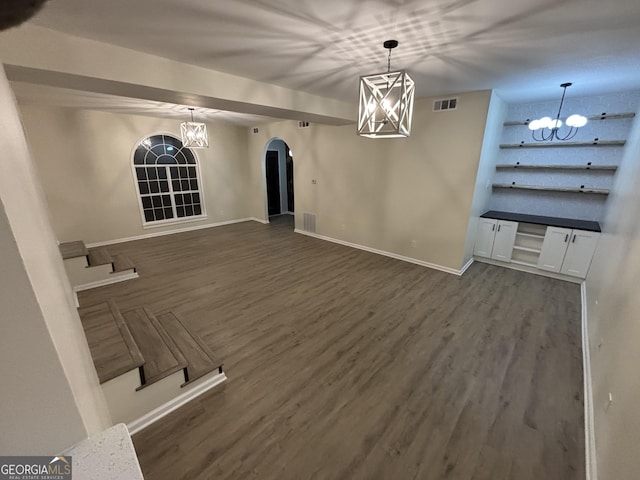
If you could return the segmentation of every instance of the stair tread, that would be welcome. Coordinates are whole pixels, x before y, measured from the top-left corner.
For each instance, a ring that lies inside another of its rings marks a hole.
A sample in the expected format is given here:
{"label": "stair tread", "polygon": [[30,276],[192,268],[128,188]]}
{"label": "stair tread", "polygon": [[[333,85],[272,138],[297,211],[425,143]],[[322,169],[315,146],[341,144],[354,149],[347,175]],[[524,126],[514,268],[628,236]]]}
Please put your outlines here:
{"label": "stair tread", "polygon": [[113,264],[113,258],[106,248],[99,247],[101,248],[93,248],[89,250],[88,257],[89,266],[95,266],[109,264]]}
{"label": "stair tread", "polygon": [[145,382],[138,390],[154,383],[178,371],[187,367],[187,363],[182,353],[150,310],[144,306],[122,313],[128,327],[145,360],[144,368]]}
{"label": "stair tread", "polygon": [[71,242],[67,242],[59,244],[59,249],[61,253],[63,259],[67,259],[85,256],[87,256],[89,252],[85,245],[83,241],[75,241]]}
{"label": "stair tread", "polygon": [[214,355],[206,344],[196,333],[189,329],[178,313],[174,312],[166,312],[157,316],[158,320],[173,340],[184,356],[187,363],[188,380],[184,385],[188,384],[221,367],[221,362],[215,360]]}
{"label": "stair tread", "polygon": [[113,301],[108,301],[93,306],[80,308],[79,313],[98,376],[101,384],[105,382],[143,365],[144,359],[140,352],[117,307]]}
{"label": "stair tread", "polygon": [[113,262],[113,272],[120,272],[128,270],[133,270],[135,273],[136,268],[132,261],[126,256],[122,254],[112,254]]}

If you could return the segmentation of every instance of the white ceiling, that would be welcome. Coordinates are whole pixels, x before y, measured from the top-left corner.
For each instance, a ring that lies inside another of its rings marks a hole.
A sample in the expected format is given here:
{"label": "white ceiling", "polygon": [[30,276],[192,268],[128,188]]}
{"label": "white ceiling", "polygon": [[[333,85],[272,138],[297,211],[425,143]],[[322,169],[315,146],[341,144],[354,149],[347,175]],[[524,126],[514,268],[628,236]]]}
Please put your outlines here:
{"label": "white ceiling", "polygon": [[387,51],[381,46],[384,40],[395,38],[401,43],[392,56],[392,69],[406,68],[416,81],[418,97],[494,88],[508,101],[525,101],[557,97],[561,93],[559,83],[573,81],[571,95],[578,95],[640,88],[640,0],[632,0],[225,0],[112,0],[106,1],[70,0],[51,0],[33,21],[41,26],[205,67],[324,96],[356,102],[359,75],[386,70]]}

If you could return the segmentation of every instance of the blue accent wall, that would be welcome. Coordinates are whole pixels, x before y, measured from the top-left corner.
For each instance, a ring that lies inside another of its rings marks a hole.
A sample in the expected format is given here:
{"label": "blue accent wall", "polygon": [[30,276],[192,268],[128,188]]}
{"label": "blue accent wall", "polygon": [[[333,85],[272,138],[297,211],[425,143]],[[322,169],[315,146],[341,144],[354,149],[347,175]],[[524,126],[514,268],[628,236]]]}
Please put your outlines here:
{"label": "blue accent wall", "polygon": [[[493,188],[489,204],[490,210],[495,210],[529,214],[589,220],[601,222],[605,216],[608,196],[604,195]],[[620,165],[625,151],[625,146],[601,147],[568,147],[500,149],[496,152],[496,164],[517,164],[586,165],[589,161],[594,165]],[[613,189],[616,172],[589,170],[548,170],[496,169],[492,183],[520,184],[559,187]],[[586,116],[637,112],[640,101],[640,91],[573,98],[569,87],[562,113],[563,117],[576,113]],[[613,119],[609,120],[590,120],[586,126],[580,129],[571,142],[589,142],[597,138],[601,140],[626,140],[634,119]],[[558,100],[546,102],[512,104],[508,106],[507,121],[521,121],[549,116],[555,119],[562,91],[558,89]],[[527,125],[503,126],[501,144],[536,143]],[[556,140],[557,144],[565,143]]]}

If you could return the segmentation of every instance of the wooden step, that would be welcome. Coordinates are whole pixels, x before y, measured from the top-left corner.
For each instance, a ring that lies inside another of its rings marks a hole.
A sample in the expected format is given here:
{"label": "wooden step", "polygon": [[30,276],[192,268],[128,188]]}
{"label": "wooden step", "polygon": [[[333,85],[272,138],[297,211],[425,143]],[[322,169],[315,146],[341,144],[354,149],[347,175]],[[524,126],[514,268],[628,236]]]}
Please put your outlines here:
{"label": "wooden step", "polygon": [[136,268],[132,261],[126,256],[121,254],[115,254],[112,256],[113,260],[113,273],[121,272],[129,270],[136,273]]}
{"label": "wooden step", "polygon": [[85,256],[87,256],[89,252],[85,245],[83,241],[75,241],[73,242],[68,242],[59,244],[59,248],[63,259],[67,259]]}
{"label": "wooden step", "polygon": [[102,247],[97,248],[93,248],[89,250],[88,257],[89,266],[95,266],[109,264],[113,264],[113,259],[107,249]]}
{"label": "wooden step", "polygon": [[140,307],[123,313],[124,319],[145,360],[144,364],[141,370],[141,385],[137,390],[154,383],[178,371],[187,367],[187,363],[182,353],[157,319],[149,309],[144,307]]}
{"label": "wooden step", "polygon": [[144,363],[144,359],[133,338],[119,310],[113,301],[108,301],[92,306],[80,308],[79,313],[100,383],[106,382],[131,370],[141,367]]}
{"label": "wooden step", "polygon": [[216,370],[222,374],[222,363],[215,360],[214,356],[210,349],[196,333],[189,329],[182,318],[175,312],[166,312],[157,316],[158,320],[183,354],[188,365],[185,371],[185,383],[181,386],[185,386],[207,374]]}

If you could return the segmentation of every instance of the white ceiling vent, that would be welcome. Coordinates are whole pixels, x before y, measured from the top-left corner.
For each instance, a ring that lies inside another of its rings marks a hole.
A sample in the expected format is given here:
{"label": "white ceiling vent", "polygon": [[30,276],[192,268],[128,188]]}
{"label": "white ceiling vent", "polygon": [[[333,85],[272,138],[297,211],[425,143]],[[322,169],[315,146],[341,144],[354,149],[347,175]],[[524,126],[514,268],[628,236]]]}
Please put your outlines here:
{"label": "white ceiling vent", "polygon": [[438,100],[434,101],[433,107],[433,111],[437,111],[454,110],[457,108],[458,102],[458,97],[454,98]]}

